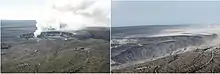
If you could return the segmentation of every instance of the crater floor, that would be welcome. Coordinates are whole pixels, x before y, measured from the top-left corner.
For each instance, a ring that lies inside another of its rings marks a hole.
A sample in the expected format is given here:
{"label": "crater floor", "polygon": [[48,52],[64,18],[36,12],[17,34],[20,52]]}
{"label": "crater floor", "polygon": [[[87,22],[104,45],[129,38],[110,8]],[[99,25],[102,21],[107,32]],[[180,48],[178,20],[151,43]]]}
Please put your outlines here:
{"label": "crater floor", "polygon": [[159,59],[160,58],[161,58],[178,54],[181,54],[190,51],[196,47],[210,42],[216,38],[217,38],[217,35],[215,34],[212,34],[208,35],[185,35],[167,36],[148,37],[130,38],[118,38],[112,39],[111,62],[112,70],[122,69],[126,67],[132,66],[138,64],[147,62]]}

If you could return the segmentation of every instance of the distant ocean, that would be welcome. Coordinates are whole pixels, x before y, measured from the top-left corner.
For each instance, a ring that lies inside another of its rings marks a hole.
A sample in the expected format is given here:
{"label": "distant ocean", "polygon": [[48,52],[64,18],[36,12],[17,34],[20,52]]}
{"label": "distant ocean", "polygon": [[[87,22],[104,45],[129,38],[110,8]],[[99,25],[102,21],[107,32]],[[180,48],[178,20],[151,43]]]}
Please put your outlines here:
{"label": "distant ocean", "polygon": [[1,26],[1,41],[4,42],[18,41],[20,40],[19,35],[23,34],[28,33],[34,32],[36,29],[36,25],[35,27],[36,21],[34,20],[1,20],[0,24]]}

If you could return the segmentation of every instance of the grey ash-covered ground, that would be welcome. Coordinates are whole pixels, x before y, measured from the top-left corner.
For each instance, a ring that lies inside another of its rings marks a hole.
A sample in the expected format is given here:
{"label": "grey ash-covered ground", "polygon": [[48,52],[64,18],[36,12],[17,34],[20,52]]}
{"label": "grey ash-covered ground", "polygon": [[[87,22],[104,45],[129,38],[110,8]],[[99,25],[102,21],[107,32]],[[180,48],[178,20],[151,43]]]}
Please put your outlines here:
{"label": "grey ash-covered ground", "polygon": [[206,47],[200,48],[196,48],[193,50],[192,51],[179,54],[172,55],[154,60],[153,61],[149,61],[144,63],[137,64],[132,66],[120,69],[114,70],[112,71],[115,72],[139,72],[144,73],[142,72],[151,73],[196,73],[219,73],[220,71],[220,56],[219,58],[220,52],[220,45],[215,45],[213,46]]}
{"label": "grey ash-covered ground", "polygon": [[34,21],[4,21],[1,25],[1,72],[6,73],[11,73],[20,72],[24,73],[31,72],[67,72],[75,73],[82,72],[109,72],[109,51],[110,53],[109,44],[109,29],[107,28],[87,28],[82,31],[76,33],[78,33],[79,34],[73,36],[68,32],[53,31],[49,32],[42,33],[42,35],[41,36],[37,38],[33,38],[33,32],[35,29],[33,28],[35,25]]}
{"label": "grey ash-covered ground", "polygon": [[[219,59],[220,52],[220,48],[218,44],[210,44],[214,41],[217,41],[218,35],[216,34],[189,34],[191,33],[175,35],[161,36],[150,36],[150,35],[158,33],[163,33],[163,29],[169,29],[164,26],[160,26],[158,29],[152,28],[154,29],[150,29],[150,26],[142,26],[140,30],[140,35],[138,30],[130,29],[129,32],[126,32],[119,37],[120,36],[113,36],[119,34],[115,32],[112,37],[111,43],[112,47],[111,54],[111,66],[112,72],[123,72],[121,73],[128,72],[136,72],[157,73],[172,73],[170,72],[176,73],[180,72],[184,73],[191,72],[208,72],[212,73],[213,72],[217,73],[220,72],[220,57]],[[153,32],[154,33],[148,33],[149,31]],[[156,33],[152,31],[157,30]],[[130,32],[137,32],[135,33],[128,33]],[[148,32],[144,33],[144,30]],[[164,27],[162,30],[161,27]],[[136,28],[138,27],[134,27],[132,28]],[[142,37],[139,36],[142,35]]]}

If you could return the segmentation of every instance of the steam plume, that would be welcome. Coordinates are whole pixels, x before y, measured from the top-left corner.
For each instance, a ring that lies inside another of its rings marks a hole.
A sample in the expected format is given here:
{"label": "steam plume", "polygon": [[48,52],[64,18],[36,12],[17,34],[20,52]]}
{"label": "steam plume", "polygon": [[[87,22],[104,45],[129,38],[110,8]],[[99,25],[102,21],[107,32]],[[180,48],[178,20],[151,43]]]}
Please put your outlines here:
{"label": "steam plume", "polygon": [[38,20],[36,25],[37,29],[34,34],[35,34],[35,37],[41,34],[41,32],[45,31],[54,30],[77,30],[81,29],[85,27],[108,27],[110,24],[110,18],[111,20],[110,14],[111,16],[110,10],[111,4],[111,0],[47,0],[51,3],[48,9],[46,9],[42,16],[44,16]]}

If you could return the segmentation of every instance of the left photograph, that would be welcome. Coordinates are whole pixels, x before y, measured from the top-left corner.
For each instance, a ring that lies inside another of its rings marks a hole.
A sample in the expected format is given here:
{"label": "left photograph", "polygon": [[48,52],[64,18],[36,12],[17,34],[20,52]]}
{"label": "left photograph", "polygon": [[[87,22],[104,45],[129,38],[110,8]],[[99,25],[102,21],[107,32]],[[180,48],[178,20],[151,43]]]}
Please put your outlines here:
{"label": "left photograph", "polygon": [[110,73],[110,39],[111,5],[111,0],[24,0],[20,1],[16,0],[2,0],[0,3],[0,9],[1,41],[1,73],[89,73]]}

